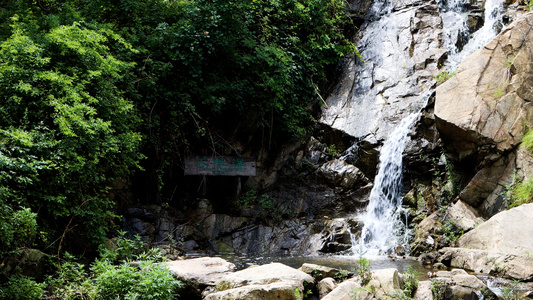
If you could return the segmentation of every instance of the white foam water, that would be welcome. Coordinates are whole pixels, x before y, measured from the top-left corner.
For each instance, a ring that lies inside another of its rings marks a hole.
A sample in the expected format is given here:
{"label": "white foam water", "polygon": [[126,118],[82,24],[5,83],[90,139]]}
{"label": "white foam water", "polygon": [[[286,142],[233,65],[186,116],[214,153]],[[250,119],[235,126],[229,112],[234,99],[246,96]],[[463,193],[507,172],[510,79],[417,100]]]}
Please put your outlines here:
{"label": "white foam water", "polygon": [[389,253],[395,248],[400,245],[406,249],[408,244],[409,232],[405,218],[406,215],[402,208],[402,158],[409,132],[412,126],[419,117],[421,113],[414,113],[403,119],[385,142],[380,152],[378,172],[375,179],[373,188],[370,195],[369,202],[366,212],[360,217],[364,224],[360,239],[356,241],[353,249],[356,254],[372,256]]}
{"label": "white foam water", "polygon": [[444,38],[444,47],[448,52],[448,59],[445,65],[448,70],[455,70],[460,63],[467,57],[477,50],[481,48],[491,41],[498,33],[498,28],[502,23],[502,16],[504,0],[486,0],[484,10],[484,24],[480,29],[473,33],[465,46],[459,51],[456,46],[456,42],[459,35],[468,31],[466,22],[467,16],[464,10],[467,0],[449,0],[445,5],[441,3],[441,8],[446,11],[442,13]]}

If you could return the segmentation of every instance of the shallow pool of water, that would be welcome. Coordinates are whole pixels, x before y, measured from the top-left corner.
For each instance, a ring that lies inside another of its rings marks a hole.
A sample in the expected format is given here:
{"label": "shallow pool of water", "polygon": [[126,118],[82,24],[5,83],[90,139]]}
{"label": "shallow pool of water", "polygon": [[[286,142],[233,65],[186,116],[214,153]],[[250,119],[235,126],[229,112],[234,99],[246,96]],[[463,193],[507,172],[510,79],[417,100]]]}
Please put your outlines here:
{"label": "shallow pool of water", "polygon": [[[294,268],[299,268],[305,263],[309,263],[351,271],[355,271],[360,257],[350,256],[317,256],[295,257],[251,257],[231,255],[221,255],[219,256],[235,264],[238,270],[243,269],[253,265],[261,265],[273,262],[279,262]],[[404,273],[410,265],[416,273],[419,280],[427,280],[428,278],[427,274],[429,270],[423,266],[421,262],[413,258],[397,259],[393,260],[387,257],[378,256],[367,258],[370,263],[370,267],[372,270],[389,268],[396,268],[399,272]]]}

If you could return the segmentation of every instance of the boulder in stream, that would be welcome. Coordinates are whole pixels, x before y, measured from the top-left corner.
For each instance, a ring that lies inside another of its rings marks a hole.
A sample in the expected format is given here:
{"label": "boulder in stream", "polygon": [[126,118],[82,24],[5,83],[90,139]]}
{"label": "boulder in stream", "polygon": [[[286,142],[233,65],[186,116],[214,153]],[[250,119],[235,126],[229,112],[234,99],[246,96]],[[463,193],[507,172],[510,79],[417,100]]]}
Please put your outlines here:
{"label": "boulder in stream", "polygon": [[306,290],[310,290],[314,285],[314,279],[310,275],[280,263],[271,263],[266,265],[254,266],[248,268],[225,276],[218,280],[216,284],[215,292],[206,296],[205,299],[213,300],[246,299],[273,299],[300,300],[304,297]]}
{"label": "boulder in stream", "polygon": [[235,270],[235,265],[219,257],[203,257],[191,259],[170,261],[165,263],[165,266],[173,273],[176,278],[183,282],[183,288],[180,292],[180,296],[190,299],[200,299],[201,292],[206,288],[210,286],[214,286],[219,279]]}

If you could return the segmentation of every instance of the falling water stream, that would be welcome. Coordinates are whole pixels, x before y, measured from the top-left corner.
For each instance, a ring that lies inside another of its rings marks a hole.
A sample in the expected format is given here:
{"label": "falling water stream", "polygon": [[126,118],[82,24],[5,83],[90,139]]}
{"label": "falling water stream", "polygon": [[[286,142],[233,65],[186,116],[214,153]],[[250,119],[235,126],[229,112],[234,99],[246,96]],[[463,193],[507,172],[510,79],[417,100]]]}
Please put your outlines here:
{"label": "falling water stream", "polygon": [[410,129],[421,113],[413,113],[402,120],[386,141],[381,150],[380,154],[378,172],[375,178],[374,185],[370,195],[369,202],[366,212],[361,218],[364,224],[360,238],[355,243],[354,251],[359,254],[369,255],[372,256],[387,253],[396,247],[405,247],[408,243],[409,234],[405,217],[405,213],[402,208],[402,156]]}
{"label": "falling water stream", "polygon": [[498,28],[502,23],[502,16],[504,0],[486,0],[484,10],[484,25],[480,29],[473,33],[471,37],[461,50],[457,48],[456,43],[459,36],[467,33],[467,14],[464,10],[468,2],[467,0],[449,0],[444,4],[442,0],[438,2],[444,12],[442,12],[444,39],[444,46],[449,55],[446,65],[447,69],[454,70],[463,60],[474,52],[482,47],[492,40],[498,34]]}
{"label": "falling water stream", "polygon": [[[372,256],[387,254],[395,251],[400,247],[402,252],[408,252],[409,230],[407,226],[406,213],[402,207],[403,196],[401,192],[402,188],[402,156],[411,127],[420,115],[420,111],[405,117],[385,141],[380,153],[378,170],[369,199],[369,203],[365,213],[360,218],[364,224],[360,237],[352,239],[352,252],[356,255]],[[483,46],[496,36],[498,23],[501,22],[501,15],[504,0],[486,0],[485,5],[485,19],[484,26],[475,32],[460,52],[457,48],[456,42],[459,35],[467,31],[466,26],[467,14],[464,10],[468,2],[464,0],[449,0],[444,3],[439,1],[443,14],[444,32],[444,46],[450,55],[446,64],[448,68],[454,70],[460,62],[475,51]],[[378,1],[375,7],[386,5],[388,1]]]}

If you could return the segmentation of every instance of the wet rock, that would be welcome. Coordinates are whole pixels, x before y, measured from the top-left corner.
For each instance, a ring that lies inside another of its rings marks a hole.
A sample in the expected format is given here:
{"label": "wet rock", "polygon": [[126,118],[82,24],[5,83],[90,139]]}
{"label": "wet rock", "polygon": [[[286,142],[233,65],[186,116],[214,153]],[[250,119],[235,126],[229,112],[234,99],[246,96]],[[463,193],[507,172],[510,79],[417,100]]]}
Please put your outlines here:
{"label": "wet rock", "polygon": [[320,228],[320,223],[298,219],[294,220],[282,221],[276,226],[254,225],[248,225],[240,228],[228,235],[221,236],[216,240],[211,240],[217,249],[221,242],[228,245],[237,253],[253,256],[274,255],[309,255],[315,253],[321,248],[325,242],[323,235],[319,232],[314,232],[316,226]]}
{"label": "wet rock", "polygon": [[[362,55],[364,62],[355,57],[347,60],[339,83],[327,99],[327,105],[323,112],[320,122],[344,131],[357,138],[376,145],[390,134],[400,120],[426,104],[433,84],[433,77],[438,71],[438,66],[443,60],[445,52],[440,45],[440,29],[442,25],[438,6],[428,1],[395,1],[380,2],[375,0],[356,38],[356,44]],[[390,8],[393,12],[386,15]],[[382,7],[390,4],[391,7]]]}

